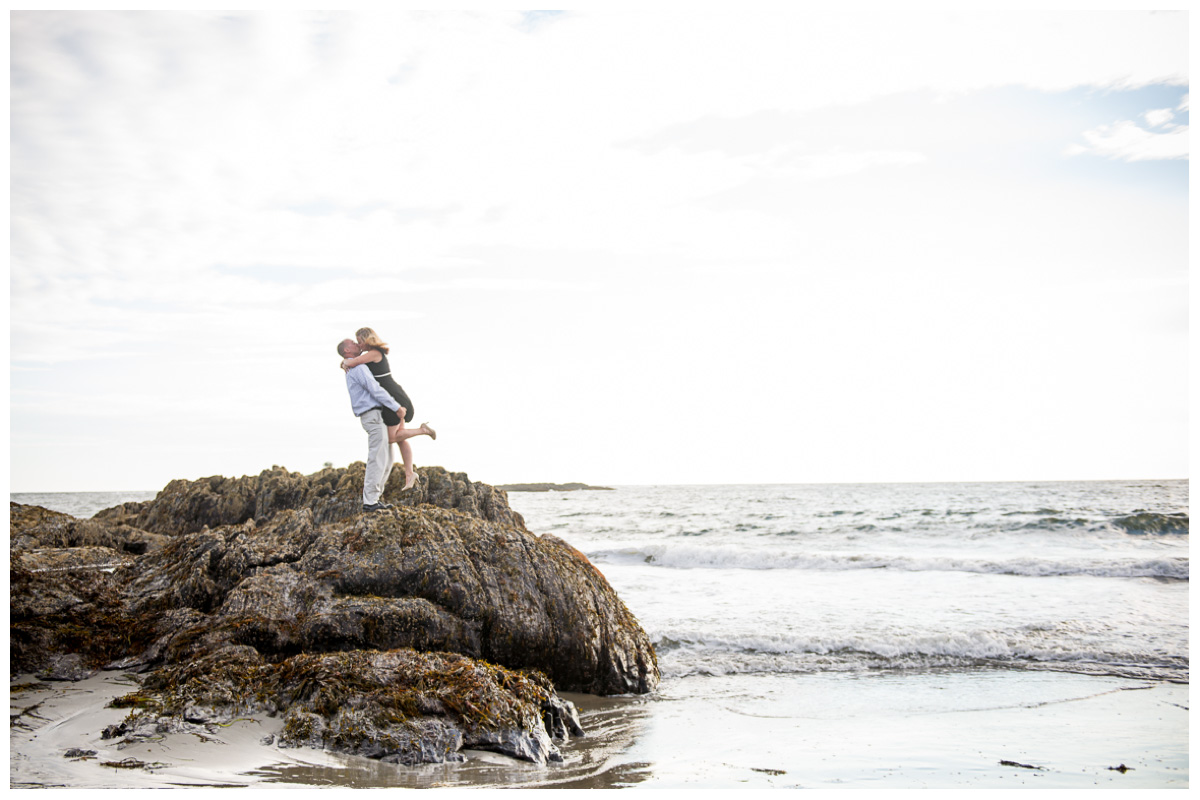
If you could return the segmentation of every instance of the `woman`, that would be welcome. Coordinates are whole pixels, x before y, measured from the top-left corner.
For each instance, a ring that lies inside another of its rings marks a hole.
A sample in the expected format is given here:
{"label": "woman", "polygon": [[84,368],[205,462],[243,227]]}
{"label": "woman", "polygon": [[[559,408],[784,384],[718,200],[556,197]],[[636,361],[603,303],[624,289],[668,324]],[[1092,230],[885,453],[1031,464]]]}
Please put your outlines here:
{"label": "woman", "polygon": [[384,422],[389,428],[389,441],[399,445],[405,472],[405,484],[402,491],[410,490],[420,478],[414,471],[411,448],[407,440],[417,435],[427,435],[436,440],[436,431],[423,422],[418,429],[406,429],[404,423],[412,420],[414,411],[412,402],[403,389],[393,378],[387,359],[389,348],[370,327],[363,327],[356,332],[356,338],[363,352],[356,357],[343,359],[341,366],[345,370],[365,363],[381,387],[399,403],[402,417],[389,409],[381,409]]}

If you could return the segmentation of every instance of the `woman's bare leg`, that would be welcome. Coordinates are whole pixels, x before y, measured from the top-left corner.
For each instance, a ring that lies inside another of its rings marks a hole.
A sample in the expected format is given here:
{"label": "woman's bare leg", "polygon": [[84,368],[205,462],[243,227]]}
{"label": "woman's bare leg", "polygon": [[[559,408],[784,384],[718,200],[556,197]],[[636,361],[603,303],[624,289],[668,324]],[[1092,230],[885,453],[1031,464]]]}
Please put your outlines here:
{"label": "woman's bare leg", "polygon": [[407,439],[398,442],[405,472],[405,484],[402,491],[410,489],[416,482],[417,478],[414,471],[412,451]]}
{"label": "woman's bare leg", "polygon": [[405,472],[405,483],[403,490],[409,489],[416,483],[417,477],[414,470],[411,447],[407,440],[415,436],[431,434],[424,427],[416,429],[405,429],[403,420],[404,410],[402,407],[399,412],[401,419],[399,425],[389,427],[389,443],[398,443]]}
{"label": "woman's bare leg", "polygon": [[436,438],[436,433],[426,425],[419,428],[405,428],[403,422],[398,425],[389,427],[389,441],[393,443],[402,443],[411,438],[424,435],[432,438]]}

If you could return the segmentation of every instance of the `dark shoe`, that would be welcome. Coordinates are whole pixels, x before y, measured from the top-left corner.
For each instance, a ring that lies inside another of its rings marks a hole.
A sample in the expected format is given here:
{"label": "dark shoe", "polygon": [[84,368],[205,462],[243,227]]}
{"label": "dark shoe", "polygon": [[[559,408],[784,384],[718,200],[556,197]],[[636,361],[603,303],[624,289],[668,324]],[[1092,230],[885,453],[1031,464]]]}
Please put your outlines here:
{"label": "dark shoe", "polygon": [[394,507],[392,505],[383,503],[377,503],[371,504],[364,504],[361,509],[365,512],[371,512],[389,509]]}

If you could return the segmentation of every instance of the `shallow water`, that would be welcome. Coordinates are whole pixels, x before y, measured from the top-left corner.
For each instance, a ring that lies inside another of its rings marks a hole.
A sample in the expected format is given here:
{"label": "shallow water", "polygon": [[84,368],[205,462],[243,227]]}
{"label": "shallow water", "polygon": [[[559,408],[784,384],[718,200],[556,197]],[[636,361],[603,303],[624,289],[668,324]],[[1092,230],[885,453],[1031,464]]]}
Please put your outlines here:
{"label": "shallow water", "polygon": [[36,505],[47,509],[64,513],[83,519],[91,517],[98,511],[128,502],[137,502],[154,499],[157,491],[127,491],[123,492],[63,492],[41,493],[10,493],[10,501],[28,505]]}

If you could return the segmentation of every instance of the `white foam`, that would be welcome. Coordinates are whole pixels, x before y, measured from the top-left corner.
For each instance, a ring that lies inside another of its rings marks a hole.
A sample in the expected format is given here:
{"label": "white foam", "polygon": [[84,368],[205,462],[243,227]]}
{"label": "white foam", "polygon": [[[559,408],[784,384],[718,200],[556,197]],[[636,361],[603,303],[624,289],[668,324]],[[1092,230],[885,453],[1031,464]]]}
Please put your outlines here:
{"label": "white foam", "polygon": [[726,636],[676,632],[658,637],[655,644],[664,673],[672,675],[823,671],[831,669],[924,669],[940,666],[960,666],[973,663],[1025,663],[1032,666],[1093,664],[1113,669],[1124,665],[1133,670],[1187,676],[1188,660],[1187,654],[1103,652],[1088,636],[1057,641],[1050,647],[1038,630],[954,632],[911,636],[892,636],[882,633],[842,636],[796,636],[760,634]]}
{"label": "white foam", "polygon": [[841,570],[884,569],[908,571],[942,571],[1039,576],[1083,575],[1126,578],[1147,577],[1187,580],[1189,576],[1189,559],[1184,556],[1152,559],[1092,559],[1088,558],[1042,559],[1031,557],[1003,560],[938,557],[934,556],[921,558],[884,554],[808,554],[770,548],[752,548],[724,545],[686,545],[670,543],[587,551],[588,558],[603,563],[644,563],[652,566],[682,569]]}

